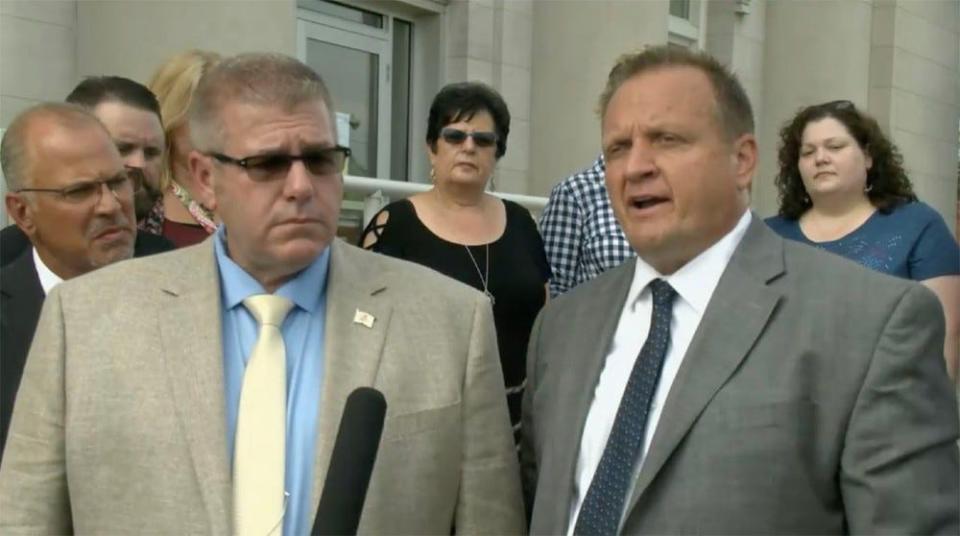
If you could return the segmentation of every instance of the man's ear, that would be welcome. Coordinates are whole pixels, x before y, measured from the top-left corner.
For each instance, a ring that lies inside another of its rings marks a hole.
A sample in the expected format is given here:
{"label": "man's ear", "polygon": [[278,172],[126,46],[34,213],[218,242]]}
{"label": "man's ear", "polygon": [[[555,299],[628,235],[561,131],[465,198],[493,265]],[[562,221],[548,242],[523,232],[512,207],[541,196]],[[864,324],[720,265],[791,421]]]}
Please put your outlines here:
{"label": "man's ear", "polygon": [[758,160],[758,149],[756,139],[753,134],[748,133],[742,135],[734,142],[733,151],[737,188],[742,191],[749,191],[751,187]]}
{"label": "man's ear", "polygon": [[193,149],[188,156],[188,167],[196,189],[196,196],[198,201],[205,207],[210,210],[215,212],[217,207],[215,191],[215,178],[212,158],[205,155]]}
{"label": "man's ear", "polygon": [[7,213],[14,221],[17,226],[32,240],[36,233],[35,213],[36,209],[25,196],[23,193],[7,193],[4,198]]}

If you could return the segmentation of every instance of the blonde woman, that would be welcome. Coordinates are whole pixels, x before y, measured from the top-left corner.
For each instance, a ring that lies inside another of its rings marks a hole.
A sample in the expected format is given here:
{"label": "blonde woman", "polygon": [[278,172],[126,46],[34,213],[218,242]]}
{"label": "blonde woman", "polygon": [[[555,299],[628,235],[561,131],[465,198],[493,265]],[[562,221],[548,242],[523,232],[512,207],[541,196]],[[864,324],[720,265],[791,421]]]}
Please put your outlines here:
{"label": "blonde woman", "polygon": [[216,229],[215,216],[193,198],[196,189],[187,166],[187,158],[192,148],[189,137],[188,112],[195,89],[202,75],[220,61],[220,54],[201,50],[188,50],[170,58],[157,69],[149,83],[149,88],[159,100],[166,141],[165,159],[160,173],[160,189],[164,194],[140,225],[142,230],[166,237],[178,247],[183,247],[200,242]]}

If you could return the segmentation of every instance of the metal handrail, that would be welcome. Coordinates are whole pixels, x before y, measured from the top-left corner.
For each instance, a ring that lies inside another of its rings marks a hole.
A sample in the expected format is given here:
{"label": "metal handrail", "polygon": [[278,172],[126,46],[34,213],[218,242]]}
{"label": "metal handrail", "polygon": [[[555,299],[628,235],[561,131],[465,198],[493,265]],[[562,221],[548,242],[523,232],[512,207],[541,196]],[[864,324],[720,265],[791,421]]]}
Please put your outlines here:
{"label": "metal handrail", "polygon": [[[357,193],[365,195],[363,225],[365,226],[374,215],[392,199],[405,198],[417,193],[429,190],[433,186],[429,184],[399,181],[344,175],[344,192]],[[498,197],[518,203],[536,215],[540,214],[546,206],[547,198],[527,195],[501,192],[489,192]]]}

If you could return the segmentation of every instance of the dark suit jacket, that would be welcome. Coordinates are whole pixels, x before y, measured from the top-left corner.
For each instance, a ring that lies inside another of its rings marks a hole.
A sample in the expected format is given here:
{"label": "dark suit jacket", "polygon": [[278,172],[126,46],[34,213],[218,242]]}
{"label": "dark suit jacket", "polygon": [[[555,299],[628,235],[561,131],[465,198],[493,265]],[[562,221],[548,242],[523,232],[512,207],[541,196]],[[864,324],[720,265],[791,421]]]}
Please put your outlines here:
{"label": "dark suit jacket", "polygon": [[[22,253],[30,248],[31,244],[28,238],[17,225],[10,225],[0,230],[0,266],[5,266],[18,258]],[[174,244],[164,237],[148,233],[138,232],[134,247],[134,257],[141,257],[171,250],[175,248]]]}
{"label": "dark suit jacket", "polygon": [[15,397],[27,355],[42,306],[44,295],[33,261],[32,250],[27,249],[15,260],[0,269],[0,461],[5,443]]}
{"label": "dark suit jacket", "polygon": [[[15,397],[44,299],[44,295],[34,263],[30,243],[25,234],[14,224],[0,231],[0,316],[0,461],[6,440]],[[139,257],[174,249],[173,244],[163,237],[142,232],[137,234],[133,256]]]}
{"label": "dark suit jacket", "polygon": [[[661,417],[627,503],[622,534],[958,534],[958,422],[956,398],[943,361],[944,318],[936,297],[922,285],[873,272],[837,256],[777,237],[755,216],[715,289],[662,408]],[[630,261],[550,302],[542,311],[531,336],[524,410],[522,458],[527,491],[536,490],[530,534],[566,534],[574,492],[574,479],[585,420],[634,273],[635,261]]]}

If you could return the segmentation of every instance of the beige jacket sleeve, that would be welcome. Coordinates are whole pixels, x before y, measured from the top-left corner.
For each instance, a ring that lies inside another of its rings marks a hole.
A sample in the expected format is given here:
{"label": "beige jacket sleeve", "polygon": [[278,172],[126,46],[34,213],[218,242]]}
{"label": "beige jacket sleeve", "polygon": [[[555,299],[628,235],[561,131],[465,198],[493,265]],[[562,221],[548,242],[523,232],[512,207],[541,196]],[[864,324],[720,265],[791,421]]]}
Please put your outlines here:
{"label": "beige jacket sleeve", "polygon": [[520,534],[525,532],[525,520],[521,495],[519,466],[510,428],[491,307],[486,300],[478,295],[475,311],[463,392],[463,450],[462,477],[456,513],[456,533],[461,534]]}
{"label": "beige jacket sleeve", "polygon": [[66,472],[65,432],[66,397],[65,392],[66,338],[61,299],[59,289],[55,287],[47,297],[40,317],[19,389],[0,473],[0,534],[66,534],[72,532],[72,526]]}

